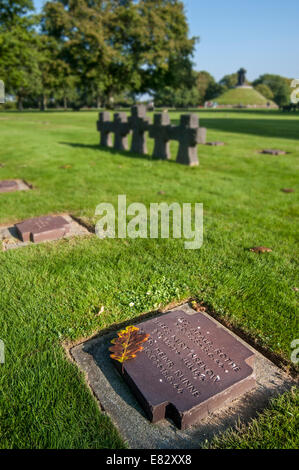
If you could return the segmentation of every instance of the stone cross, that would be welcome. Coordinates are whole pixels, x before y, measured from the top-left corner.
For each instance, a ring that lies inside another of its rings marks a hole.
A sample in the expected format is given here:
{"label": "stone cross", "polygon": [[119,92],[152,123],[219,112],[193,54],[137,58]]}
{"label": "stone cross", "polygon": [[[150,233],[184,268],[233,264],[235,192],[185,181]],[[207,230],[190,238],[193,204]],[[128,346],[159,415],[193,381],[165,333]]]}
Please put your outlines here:
{"label": "stone cross", "polygon": [[127,116],[125,112],[121,112],[119,113],[115,113],[114,116],[114,120],[113,124],[114,128],[113,132],[115,133],[114,149],[116,150],[125,151],[123,150],[128,150],[128,135],[130,132],[130,125],[129,125]]}
{"label": "stone cross", "polygon": [[111,133],[113,132],[114,128],[113,124],[110,120],[110,112],[106,111],[105,112],[101,112],[99,115],[99,119],[97,122],[97,130],[101,133],[100,144],[102,146],[108,147],[112,147],[112,138]]}
{"label": "stone cross", "polygon": [[199,122],[197,114],[190,114],[188,115],[181,115],[180,126],[172,127],[171,134],[171,139],[179,141],[179,147],[176,161],[178,163],[185,164],[190,166],[194,166],[198,165],[197,144],[202,143],[203,139],[203,127],[201,130],[199,127]]}
{"label": "stone cross", "polygon": [[147,148],[145,132],[149,129],[149,118],[146,117],[146,107],[142,105],[133,106],[131,112],[132,114],[129,119],[129,125],[133,132],[132,138],[131,151],[138,154],[147,154]]}
{"label": "stone cross", "polygon": [[155,143],[153,152],[152,157],[159,159],[168,160],[171,158],[170,149],[170,145],[169,141],[171,137],[170,133],[171,131],[171,124],[170,119],[168,113],[154,114],[154,123],[150,127],[149,136],[155,140]]}

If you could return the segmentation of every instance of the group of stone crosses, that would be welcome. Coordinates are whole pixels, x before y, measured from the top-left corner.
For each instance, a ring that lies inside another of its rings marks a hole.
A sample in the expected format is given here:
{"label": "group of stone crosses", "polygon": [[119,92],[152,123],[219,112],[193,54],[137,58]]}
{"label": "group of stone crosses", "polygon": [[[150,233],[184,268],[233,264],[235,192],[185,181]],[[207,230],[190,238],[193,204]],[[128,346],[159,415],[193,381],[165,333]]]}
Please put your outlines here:
{"label": "group of stone crosses", "polygon": [[[150,120],[146,115],[146,107],[142,105],[132,106],[131,114],[129,118],[125,112],[114,113],[114,121],[110,121],[110,111],[105,111],[100,113],[97,123],[97,130],[101,133],[100,145],[113,148],[119,151],[125,151],[129,150],[128,137],[132,130],[132,141],[130,151],[142,155],[147,153],[147,131],[155,143],[152,157],[156,159],[170,160],[170,141],[174,140],[179,142],[179,147],[176,162],[191,166],[198,165],[197,144],[206,144],[206,129],[199,127],[199,120],[196,114],[181,115],[179,126],[172,126],[167,112],[159,113],[154,115],[154,122],[150,124]],[[112,134],[115,134],[114,145],[112,139]]]}

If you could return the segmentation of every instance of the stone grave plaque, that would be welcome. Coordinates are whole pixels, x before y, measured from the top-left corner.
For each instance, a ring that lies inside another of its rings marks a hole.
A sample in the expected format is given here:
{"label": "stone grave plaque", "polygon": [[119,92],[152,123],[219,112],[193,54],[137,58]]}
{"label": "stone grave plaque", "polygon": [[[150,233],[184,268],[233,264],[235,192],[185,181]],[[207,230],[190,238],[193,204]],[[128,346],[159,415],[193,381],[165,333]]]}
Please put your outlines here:
{"label": "stone grave plaque", "polygon": [[69,232],[70,224],[67,220],[60,216],[44,216],[42,217],[32,218],[25,221],[14,225],[19,236],[23,242],[31,241],[37,243],[42,241],[46,241],[55,240],[61,238]]}
{"label": "stone grave plaque", "polygon": [[0,182],[0,193],[2,193],[14,191],[18,190],[18,185],[16,181],[14,180],[3,180],[1,181]]}
{"label": "stone grave plaque", "polygon": [[286,152],[281,150],[275,149],[264,149],[261,153],[265,154],[274,155],[285,155],[286,153]]}
{"label": "stone grave plaque", "polygon": [[[143,344],[144,348],[136,357],[124,363],[123,376],[126,381],[140,402],[151,422],[155,423],[165,418],[170,418],[181,429],[186,429],[226,403],[255,387],[254,364],[254,353],[220,325],[202,313],[196,313],[189,315],[181,310],[176,310],[159,317],[154,318],[139,324],[140,331],[150,335],[149,340]],[[121,374],[122,368],[120,363],[112,360]]]}

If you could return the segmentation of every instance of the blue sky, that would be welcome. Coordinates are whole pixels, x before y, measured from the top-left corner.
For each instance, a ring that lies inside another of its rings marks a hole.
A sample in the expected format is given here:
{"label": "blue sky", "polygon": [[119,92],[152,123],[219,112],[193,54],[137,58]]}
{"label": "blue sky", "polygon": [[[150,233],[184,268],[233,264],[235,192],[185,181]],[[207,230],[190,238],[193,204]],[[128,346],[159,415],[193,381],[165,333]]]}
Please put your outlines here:
{"label": "blue sky", "polygon": [[[197,45],[194,60],[196,70],[207,70],[218,80],[225,75],[238,70],[241,66],[246,68],[248,72],[247,76],[250,81],[265,73],[272,73],[299,79],[299,62],[298,58],[299,40],[299,0],[184,0],[191,36],[200,36],[200,41]],[[45,0],[34,0],[35,6],[39,9]]]}

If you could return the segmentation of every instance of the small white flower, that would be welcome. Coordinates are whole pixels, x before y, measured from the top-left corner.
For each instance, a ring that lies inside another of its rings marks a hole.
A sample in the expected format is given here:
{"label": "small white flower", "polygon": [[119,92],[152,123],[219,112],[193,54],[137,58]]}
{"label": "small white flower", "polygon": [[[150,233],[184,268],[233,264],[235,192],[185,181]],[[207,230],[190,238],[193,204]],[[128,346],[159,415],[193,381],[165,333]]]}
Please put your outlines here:
{"label": "small white flower", "polygon": [[146,294],[146,295],[150,295],[151,293],[149,290]]}
{"label": "small white flower", "polygon": [[128,305],[131,307],[133,307],[135,305],[134,302],[132,302]]}

